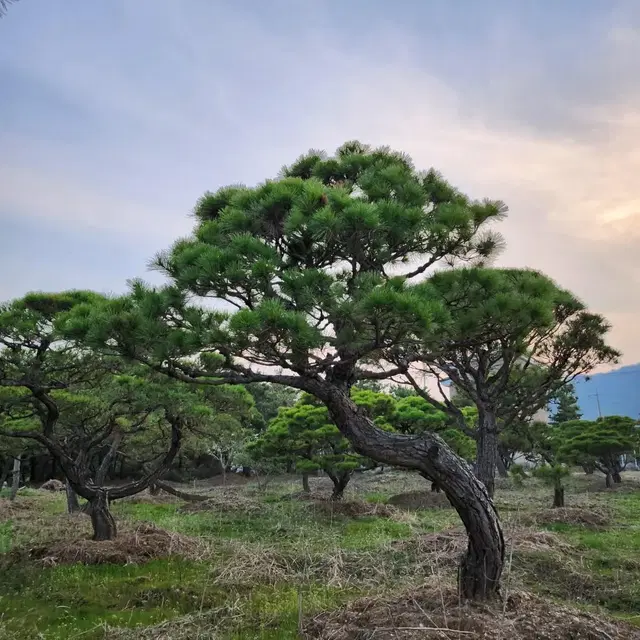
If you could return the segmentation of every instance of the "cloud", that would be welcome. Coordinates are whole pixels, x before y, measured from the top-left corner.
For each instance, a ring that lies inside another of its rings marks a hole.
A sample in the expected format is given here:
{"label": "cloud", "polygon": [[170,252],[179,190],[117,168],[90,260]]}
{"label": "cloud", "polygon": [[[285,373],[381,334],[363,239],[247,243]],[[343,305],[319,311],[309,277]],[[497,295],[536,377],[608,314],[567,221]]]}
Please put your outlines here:
{"label": "cloud", "polygon": [[82,183],[75,183],[51,171],[45,172],[7,165],[0,165],[0,191],[2,195],[2,206],[5,211],[11,211],[14,216],[31,217],[47,222],[74,228],[83,227],[98,233],[106,231],[117,233],[126,241],[147,247],[167,238],[187,234],[190,229],[189,221],[184,216],[176,216],[174,212],[148,207],[139,203],[123,200],[113,196],[105,190]]}
{"label": "cloud", "polygon": [[[19,24],[10,46],[0,52],[0,74],[6,68],[84,116],[81,141],[73,122],[61,123],[56,135],[74,144],[45,144],[28,122],[0,135],[0,145],[9,151],[0,167],[1,211],[9,215],[111,233],[151,253],[190,229],[187,213],[204,190],[235,182],[253,183],[269,176],[309,147],[332,149],[352,138],[408,151],[420,167],[436,166],[454,183],[473,196],[505,200],[512,212],[502,228],[509,244],[501,263],[542,269],[614,321],[613,342],[624,350],[626,363],[640,360],[634,319],[640,311],[640,264],[636,248],[640,243],[640,91],[637,87],[640,41],[633,4],[618,3],[615,11],[587,12],[580,24],[574,15],[561,16],[576,29],[546,27],[507,3],[491,17],[483,16],[482,41],[470,30],[475,49],[465,48],[459,37],[425,39],[410,22],[408,7],[403,19],[384,26],[377,4],[366,30],[358,29],[354,14],[344,17],[345,31],[316,3],[280,3],[269,13],[247,2],[222,9],[219,3],[193,2],[188,11],[178,2],[144,0],[139,3],[119,1],[100,9],[78,2],[56,19],[54,10],[30,13],[31,41],[40,44],[27,54]],[[548,34],[548,46],[542,48],[539,34]],[[449,4],[436,5],[445,13]]]}

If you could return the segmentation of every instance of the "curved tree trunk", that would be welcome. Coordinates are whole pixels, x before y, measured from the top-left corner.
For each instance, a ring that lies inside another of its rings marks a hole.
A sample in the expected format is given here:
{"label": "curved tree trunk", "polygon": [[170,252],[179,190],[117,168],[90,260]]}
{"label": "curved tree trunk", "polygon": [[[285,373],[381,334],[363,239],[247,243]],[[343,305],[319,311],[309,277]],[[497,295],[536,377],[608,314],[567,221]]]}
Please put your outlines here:
{"label": "curved tree trunk", "polygon": [[69,480],[65,477],[65,487],[67,506],[67,512],[70,514],[79,512],[81,508],[79,504],[77,494],[70,484]]}
{"label": "curved tree trunk", "polygon": [[90,506],[90,515],[94,534],[93,541],[102,541],[115,539],[117,534],[117,529],[115,521],[109,509],[109,502],[107,490],[100,488],[94,497],[89,500]]}
{"label": "curved tree trunk", "polygon": [[477,456],[476,462],[477,476],[484,484],[490,497],[493,497],[495,490],[495,474],[498,462],[498,431],[495,413],[491,410],[486,408],[479,408],[478,425]]}
{"label": "curved tree trunk", "polygon": [[497,513],[485,487],[474,475],[470,467],[450,449],[439,436],[429,433],[418,436],[410,436],[382,431],[360,410],[341,387],[317,381],[308,385],[308,390],[325,403],[332,418],[340,430],[351,442],[355,450],[362,455],[387,464],[416,470],[422,472],[441,487],[463,522],[469,537],[468,549],[461,563],[459,581],[461,594],[468,599],[489,599],[498,596],[504,561],[504,540]]}
{"label": "curved tree trunk", "polygon": [[302,473],[302,480],[303,492],[306,493],[310,493],[309,477],[309,473]]}
{"label": "curved tree trunk", "polygon": [[605,475],[605,484],[607,488],[611,488],[613,483],[612,476],[613,475],[609,472],[608,471]]}

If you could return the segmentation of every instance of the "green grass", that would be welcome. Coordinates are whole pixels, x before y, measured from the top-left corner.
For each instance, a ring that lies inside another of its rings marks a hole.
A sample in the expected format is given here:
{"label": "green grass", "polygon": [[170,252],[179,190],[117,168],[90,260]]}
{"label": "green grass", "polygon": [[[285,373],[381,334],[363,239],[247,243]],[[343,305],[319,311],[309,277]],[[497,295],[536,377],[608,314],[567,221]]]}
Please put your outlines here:
{"label": "green grass", "polygon": [[[218,629],[223,640],[284,640],[296,638],[300,614],[308,615],[337,607],[361,595],[389,593],[419,585],[431,571],[423,563],[419,545],[405,544],[425,534],[461,525],[452,509],[432,509],[383,517],[378,514],[361,517],[344,516],[286,496],[298,490],[297,485],[274,486],[264,494],[243,490],[259,507],[258,513],[245,512],[241,504],[223,510],[181,513],[179,502],[169,503],[122,501],[112,507],[119,523],[154,522],[158,527],[205,541],[208,550],[199,562],[174,556],[140,565],[68,565],[44,567],[28,561],[6,563],[2,558],[13,548],[45,543],[48,536],[60,538],[68,534],[69,521],[63,518],[64,496],[33,491],[16,499],[22,506],[0,523],[0,623],[0,640],[61,640],[66,638],[132,640],[148,640],[142,630],[159,623],[175,624],[164,637],[197,639],[199,630]],[[585,607],[600,607],[640,625],[640,493],[585,493],[586,479],[572,478],[567,494],[567,505],[607,507],[614,516],[610,527],[598,530],[563,523],[546,526],[572,547],[570,552],[527,551],[513,555],[513,583],[557,600]],[[549,489],[533,480],[518,488],[502,484],[497,501],[504,514],[525,514],[550,505]],[[393,473],[350,488],[350,497],[383,506],[395,492],[426,488],[418,477]],[[455,580],[454,567],[435,567]]]}
{"label": "green grass", "polygon": [[[0,604],[6,628],[18,637],[36,637],[36,632],[44,632],[46,638],[66,640],[71,632],[77,633],[92,629],[102,623],[131,626],[149,624],[190,612],[200,604],[209,567],[205,564],[185,561],[177,558],[159,560],[140,566],[133,565],[125,566],[106,565],[88,566],[79,564],[42,569],[9,568],[4,571]],[[226,593],[209,589],[204,595],[204,607],[215,606],[227,597]]]}
{"label": "green grass", "polygon": [[13,542],[13,526],[11,520],[0,523],[0,554],[10,552]]}

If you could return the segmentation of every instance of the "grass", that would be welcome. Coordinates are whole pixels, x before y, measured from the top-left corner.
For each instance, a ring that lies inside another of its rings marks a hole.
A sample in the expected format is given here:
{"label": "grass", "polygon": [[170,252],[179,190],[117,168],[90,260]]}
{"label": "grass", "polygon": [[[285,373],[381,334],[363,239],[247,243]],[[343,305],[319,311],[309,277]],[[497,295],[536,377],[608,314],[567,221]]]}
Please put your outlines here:
{"label": "grass", "polygon": [[[234,640],[297,638],[301,617],[332,609],[363,595],[387,595],[418,586],[434,573],[446,580],[455,580],[455,558],[435,548],[460,524],[454,510],[437,508],[408,512],[385,506],[393,494],[429,487],[414,474],[395,472],[359,478],[344,500],[387,509],[359,516],[294,497],[300,488],[287,481],[272,484],[265,494],[248,485],[240,489],[242,500],[229,496],[224,508],[185,513],[179,501],[147,499],[115,503],[113,511],[122,529],[148,520],[163,529],[199,539],[205,550],[198,560],[172,555],[140,565],[45,565],[13,555],[11,551],[68,537],[70,525],[89,535],[86,517],[71,519],[64,515],[64,497],[37,491],[22,490],[13,507],[0,509],[0,514],[0,639],[89,640],[104,638],[145,640],[157,637]],[[567,488],[567,504],[587,509],[608,509],[612,519],[606,527],[590,528],[570,523],[541,524],[536,529],[551,532],[559,547],[536,546],[517,548],[513,555],[510,588],[523,587],[550,598],[589,609],[599,608],[640,625],[640,492],[599,492],[596,479],[576,476]],[[500,481],[496,502],[504,520],[506,532],[521,530],[525,519],[550,505],[550,490],[531,479],[520,489]],[[325,489],[323,479],[313,479],[314,489]],[[434,532],[448,532],[440,543]],[[155,625],[165,624],[164,637]]]}

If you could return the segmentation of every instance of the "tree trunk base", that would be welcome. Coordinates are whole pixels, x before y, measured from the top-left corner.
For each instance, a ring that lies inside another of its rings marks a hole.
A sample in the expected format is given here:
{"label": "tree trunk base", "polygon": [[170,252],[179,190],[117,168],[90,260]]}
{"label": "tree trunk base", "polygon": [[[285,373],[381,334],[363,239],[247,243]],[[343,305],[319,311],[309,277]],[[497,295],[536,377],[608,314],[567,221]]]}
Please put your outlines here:
{"label": "tree trunk base", "polygon": [[554,490],[554,495],[553,508],[561,508],[565,506],[564,493],[564,487],[556,487]]}
{"label": "tree trunk base", "polygon": [[117,535],[117,530],[116,523],[109,509],[108,500],[106,491],[100,491],[96,497],[90,501],[90,515],[94,534],[92,539],[95,541],[105,541],[115,539]]}
{"label": "tree trunk base", "polygon": [[620,472],[616,471],[612,474],[613,483],[615,484],[619,484],[622,483],[622,478]]}
{"label": "tree trunk base", "polygon": [[499,580],[502,570],[502,559],[500,555],[482,550],[478,551],[472,547],[471,540],[466,554],[462,559],[459,569],[459,586],[462,597],[467,600],[480,601],[490,601],[500,598]]}

